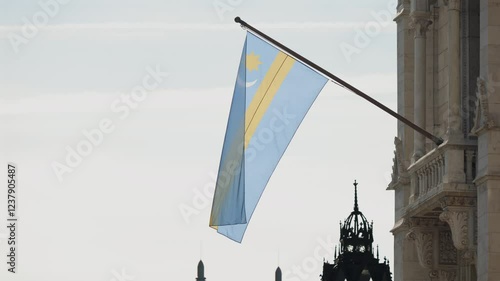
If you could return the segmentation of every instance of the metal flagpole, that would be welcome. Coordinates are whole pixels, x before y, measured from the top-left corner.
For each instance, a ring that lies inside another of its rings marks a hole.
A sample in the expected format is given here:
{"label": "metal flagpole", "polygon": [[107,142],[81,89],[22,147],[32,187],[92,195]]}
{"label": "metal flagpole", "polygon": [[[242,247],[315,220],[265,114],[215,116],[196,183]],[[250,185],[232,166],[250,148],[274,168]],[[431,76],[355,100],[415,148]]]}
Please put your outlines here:
{"label": "metal flagpole", "polygon": [[409,120],[402,116],[392,110],[353,86],[336,76],[287,47],[250,25],[244,21],[240,17],[236,17],[235,22],[240,24],[254,33],[268,41],[311,68],[329,78],[340,85],[344,87],[378,107],[399,120],[421,134],[433,141],[438,146],[443,143],[443,140],[426,131],[426,130],[418,126]]}

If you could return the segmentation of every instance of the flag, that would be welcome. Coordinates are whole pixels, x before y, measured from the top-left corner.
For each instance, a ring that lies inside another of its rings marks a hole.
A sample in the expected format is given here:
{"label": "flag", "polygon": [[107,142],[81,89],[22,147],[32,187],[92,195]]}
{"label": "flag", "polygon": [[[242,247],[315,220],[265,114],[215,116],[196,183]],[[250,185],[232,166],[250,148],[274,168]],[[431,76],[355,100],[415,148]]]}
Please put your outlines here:
{"label": "flag", "polygon": [[241,242],[249,221],[271,176],[302,120],[327,81],[325,77],[253,34],[247,33],[239,67],[228,120],[216,184],[210,219],[210,226],[216,229],[221,234],[237,242]]}

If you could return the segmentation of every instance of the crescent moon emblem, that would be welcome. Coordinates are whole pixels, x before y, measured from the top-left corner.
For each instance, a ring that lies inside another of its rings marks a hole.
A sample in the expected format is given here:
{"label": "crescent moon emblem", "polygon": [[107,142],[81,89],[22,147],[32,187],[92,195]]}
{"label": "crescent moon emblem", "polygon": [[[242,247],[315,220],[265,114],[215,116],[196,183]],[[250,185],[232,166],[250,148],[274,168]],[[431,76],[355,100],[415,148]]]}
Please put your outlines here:
{"label": "crescent moon emblem", "polygon": [[246,86],[247,88],[251,87],[255,84],[257,83],[257,79],[255,80],[250,82],[246,82]]}

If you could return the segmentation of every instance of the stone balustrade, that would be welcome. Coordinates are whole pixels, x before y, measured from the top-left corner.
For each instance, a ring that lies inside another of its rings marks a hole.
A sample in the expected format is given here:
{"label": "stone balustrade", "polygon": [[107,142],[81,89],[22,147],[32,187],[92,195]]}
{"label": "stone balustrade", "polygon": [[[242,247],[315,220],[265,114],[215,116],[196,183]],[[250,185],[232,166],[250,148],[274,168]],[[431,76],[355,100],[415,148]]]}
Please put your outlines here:
{"label": "stone balustrade", "polygon": [[411,209],[412,205],[417,205],[443,191],[470,191],[474,188],[472,183],[475,176],[476,158],[476,146],[472,144],[461,144],[459,145],[446,143],[434,149],[422,157],[408,168],[408,173],[410,176],[410,186],[411,188],[409,202]]}

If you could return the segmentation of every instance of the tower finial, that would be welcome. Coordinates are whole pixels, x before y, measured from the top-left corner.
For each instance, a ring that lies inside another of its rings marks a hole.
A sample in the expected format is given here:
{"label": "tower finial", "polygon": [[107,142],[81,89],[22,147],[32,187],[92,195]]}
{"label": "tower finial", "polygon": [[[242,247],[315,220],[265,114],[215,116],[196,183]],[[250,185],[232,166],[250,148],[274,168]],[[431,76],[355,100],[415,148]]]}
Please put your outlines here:
{"label": "tower finial", "polygon": [[355,179],[353,186],[354,184],[355,191],[354,206],[354,211],[357,212],[359,211],[358,205],[357,190],[357,186],[358,184]]}
{"label": "tower finial", "polygon": [[275,272],[275,281],[282,281],[282,273],[280,267],[278,266]]}
{"label": "tower finial", "polygon": [[201,259],[198,264],[197,271],[197,276],[196,281],[205,281],[206,279],[204,275],[204,265]]}

